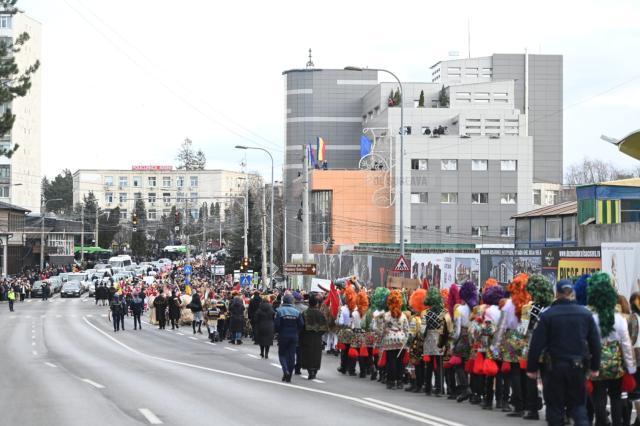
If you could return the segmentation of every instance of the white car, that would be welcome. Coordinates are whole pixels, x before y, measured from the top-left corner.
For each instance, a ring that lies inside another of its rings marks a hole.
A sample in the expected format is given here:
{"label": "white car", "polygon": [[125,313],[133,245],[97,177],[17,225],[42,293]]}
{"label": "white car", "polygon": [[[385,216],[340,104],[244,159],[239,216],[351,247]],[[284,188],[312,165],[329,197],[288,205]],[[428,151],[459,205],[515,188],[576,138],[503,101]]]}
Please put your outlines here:
{"label": "white car", "polygon": [[67,282],[78,282],[80,286],[81,293],[83,293],[89,289],[89,285],[91,281],[88,274],[85,272],[80,272],[76,273],[66,273]]}

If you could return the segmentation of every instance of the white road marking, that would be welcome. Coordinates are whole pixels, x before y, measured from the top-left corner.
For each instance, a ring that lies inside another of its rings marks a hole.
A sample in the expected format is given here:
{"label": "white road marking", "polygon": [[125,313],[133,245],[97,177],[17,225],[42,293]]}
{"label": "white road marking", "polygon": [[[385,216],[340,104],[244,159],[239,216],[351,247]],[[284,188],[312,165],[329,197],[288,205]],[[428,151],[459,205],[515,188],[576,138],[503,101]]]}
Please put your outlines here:
{"label": "white road marking", "polygon": [[101,314],[101,317],[105,318],[109,315],[106,314]]}
{"label": "white road marking", "polygon": [[273,363],[269,364],[277,368],[281,368],[281,367],[280,365],[275,363]]}
{"label": "white road marking", "polygon": [[[427,420],[422,413],[418,413],[422,416],[413,415],[406,412],[384,406],[383,404],[371,402],[365,399],[331,392],[324,390],[313,388],[267,379],[245,375],[228,371],[206,367],[199,365],[160,357],[142,352],[127,345],[110,335],[93,324],[85,318],[83,318],[85,323],[99,333],[116,344],[128,351],[139,356],[192,369],[196,369],[226,376],[233,377],[255,382],[269,384],[326,396],[356,403],[377,410],[386,412],[390,414],[412,420],[416,422],[433,426],[443,426],[443,424]],[[447,420],[444,425],[453,426],[458,426],[458,424]]]}
{"label": "white road marking", "polygon": [[178,335],[183,336],[184,336],[184,334],[179,332],[177,332]]}
{"label": "white road marking", "polygon": [[238,351],[238,349],[227,347],[224,348],[227,350],[236,352],[234,351]]}
{"label": "white road marking", "polygon": [[325,382],[321,380],[317,379],[313,379],[312,381],[317,383],[324,384]]}
{"label": "white road marking", "polygon": [[37,351],[33,350],[35,351],[32,351],[32,354],[35,356],[37,356]]}
{"label": "white road marking", "polygon": [[210,342],[203,342],[210,345],[216,346],[216,343]]}
{"label": "white road marking", "polygon": [[100,389],[104,389],[106,387],[89,379],[82,379],[82,381],[91,385],[95,387],[96,388]]}
{"label": "white road marking", "polygon": [[32,340],[35,340],[36,338],[35,334],[32,335]]}
{"label": "white road marking", "polygon": [[62,315],[56,315],[56,318],[62,318]]}
{"label": "white road marking", "polygon": [[139,411],[145,418],[149,423],[150,424],[163,424],[163,422],[152,412],[148,409],[144,408],[140,408]]}
{"label": "white road marking", "polygon": [[94,315],[91,314],[87,314],[86,316],[90,318]]}
{"label": "white road marking", "polygon": [[259,359],[262,358],[258,356],[253,354],[245,354],[248,356],[255,359]]}
{"label": "white road marking", "polygon": [[27,299],[26,302],[28,303],[32,302],[32,299]]}
{"label": "white road marking", "polygon": [[364,400],[377,404],[415,416],[436,422],[440,425],[457,426],[464,426],[464,425],[442,418],[427,414],[407,408],[372,398],[365,397]]}
{"label": "white road marking", "polygon": [[57,368],[57,366],[52,363],[48,362],[45,362],[44,364],[52,368]]}
{"label": "white road marking", "polygon": [[199,340],[195,337],[189,337],[189,339],[195,340]]}
{"label": "white road marking", "polygon": [[27,315],[26,318],[31,318],[31,315]]}
{"label": "white road marking", "polygon": [[32,342],[32,346],[35,346],[36,344],[36,342]]}
{"label": "white road marking", "polygon": [[71,314],[69,315],[71,318],[75,318],[77,316],[75,314]]}
{"label": "white road marking", "polygon": [[13,315],[9,318],[12,319],[16,319],[16,315]]}
{"label": "white road marking", "polygon": [[47,316],[45,315],[41,315],[41,318],[45,318]]}

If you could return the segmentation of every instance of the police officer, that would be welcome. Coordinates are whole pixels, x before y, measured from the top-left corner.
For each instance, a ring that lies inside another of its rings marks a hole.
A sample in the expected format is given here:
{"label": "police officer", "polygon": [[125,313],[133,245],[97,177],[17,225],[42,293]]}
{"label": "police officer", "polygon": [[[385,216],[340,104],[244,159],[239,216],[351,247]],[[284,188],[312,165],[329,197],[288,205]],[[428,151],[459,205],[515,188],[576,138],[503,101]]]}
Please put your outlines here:
{"label": "police officer", "polygon": [[556,286],[556,301],[540,315],[539,322],[532,336],[528,357],[527,375],[532,379],[536,379],[540,368],[539,361],[541,355],[545,354],[545,373],[543,377],[543,389],[546,406],[546,416],[548,424],[552,426],[560,426],[564,424],[565,414],[573,418],[575,426],[585,426],[589,424],[587,416],[586,405],[585,372],[588,368],[592,377],[597,377],[600,364],[601,347],[599,334],[591,312],[573,301],[575,300],[572,281],[564,279],[559,281]]}
{"label": "police officer", "polygon": [[275,333],[278,333],[278,353],[280,362],[283,372],[282,382],[290,382],[295,369],[295,364],[296,348],[298,344],[299,335],[304,326],[304,321],[300,312],[293,306],[294,298],[291,294],[286,294],[283,298],[283,305],[277,309],[274,324]]}

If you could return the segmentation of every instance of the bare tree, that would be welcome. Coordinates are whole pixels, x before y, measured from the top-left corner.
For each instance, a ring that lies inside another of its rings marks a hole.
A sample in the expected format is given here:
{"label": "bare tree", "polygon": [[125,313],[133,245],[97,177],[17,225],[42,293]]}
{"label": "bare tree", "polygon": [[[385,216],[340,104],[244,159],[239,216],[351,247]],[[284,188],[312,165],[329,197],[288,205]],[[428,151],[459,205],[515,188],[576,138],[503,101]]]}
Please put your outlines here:
{"label": "bare tree", "polygon": [[640,170],[640,166],[634,170],[625,170],[617,167],[612,164],[599,159],[593,159],[586,157],[581,162],[569,166],[565,175],[565,183],[572,186],[579,185],[596,183],[633,177],[637,177]]}

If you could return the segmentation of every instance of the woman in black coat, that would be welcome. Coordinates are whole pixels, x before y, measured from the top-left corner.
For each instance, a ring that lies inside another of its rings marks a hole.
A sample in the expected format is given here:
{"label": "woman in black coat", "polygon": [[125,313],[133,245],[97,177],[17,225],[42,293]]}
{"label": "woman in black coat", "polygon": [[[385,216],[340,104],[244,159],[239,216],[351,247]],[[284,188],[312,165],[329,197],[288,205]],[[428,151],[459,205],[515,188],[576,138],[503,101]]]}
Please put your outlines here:
{"label": "woman in black coat", "polygon": [[245,308],[241,297],[235,296],[233,300],[229,309],[229,318],[230,343],[235,344],[243,344],[241,339],[243,334],[245,320],[244,315]]}
{"label": "woman in black coat", "polygon": [[257,310],[254,314],[254,335],[256,343],[260,345],[260,356],[265,359],[268,359],[269,349],[273,345],[274,333],[274,320],[275,312],[271,304],[266,299],[261,301]]}
{"label": "woman in black coat", "polygon": [[171,323],[172,329],[179,328],[179,322],[181,315],[181,311],[182,303],[180,299],[177,295],[175,291],[172,291],[171,296],[168,301],[168,305],[169,317]]}
{"label": "woman in black coat", "polygon": [[304,326],[303,330],[300,334],[300,343],[299,341],[301,360],[301,368],[308,370],[308,379],[311,380],[315,379],[321,364],[323,345],[322,339],[323,335],[328,329],[326,318],[324,314],[318,307],[318,299],[316,295],[312,294],[309,299],[309,307],[302,315],[304,319]]}

